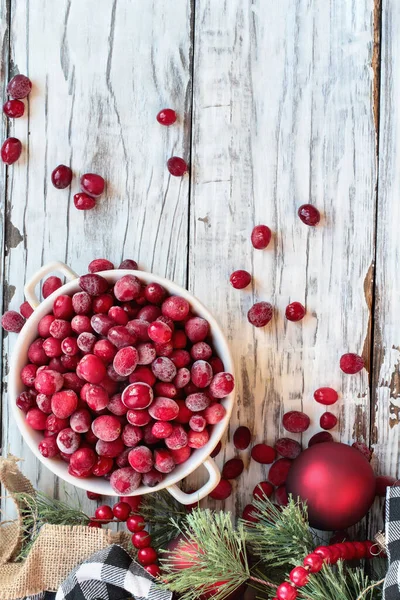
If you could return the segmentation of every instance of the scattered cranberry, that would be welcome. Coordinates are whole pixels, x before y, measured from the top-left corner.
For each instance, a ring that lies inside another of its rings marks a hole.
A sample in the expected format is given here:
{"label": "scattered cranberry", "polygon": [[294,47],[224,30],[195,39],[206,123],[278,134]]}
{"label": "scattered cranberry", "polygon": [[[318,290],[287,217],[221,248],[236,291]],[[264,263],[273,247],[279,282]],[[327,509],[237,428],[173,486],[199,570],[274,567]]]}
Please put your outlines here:
{"label": "scattered cranberry", "polygon": [[22,144],[17,138],[11,137],[5,140],[1,148],[1,159],[5,164],[10,165],[16,162],[19,158],[21,154],[22,150]]}
{"label": "scattered cranberry", "polygon": [[265,249],[269,245],[271,238],[271,232],[270,228],[265,225],[259,225],[254,227],[251,236],[251,240],[252,244],[255,249]]}
{"label": "scattered cranberry", "polygon": [[209,495],[212,498],[216,500],[224,500],[228,498],[231,494],[232,492],[232,487],[231,483],[227,480],[225,479],[221,479],[217,486],[214,489]]}
{"label": "scattered cranberry", "polygon": [[242,518],[247,521],[252,523],[256,523],[260,520],[257,516],[258,510],[251,504],[249,504],[245,506],[245,507],[242,514]]}
{"label": "scattered cranberry", "polygon": [[314,399],[319,403],[325,405],[331,405],[338,401],[338,394],[334,389],[327,387],[317,389],[314,393]]}
{"label": "scattered cranberry", "polygon": [[3,106],[3,111],[6,116],[10,118],[19,118],[23,116],[25,107],[23,102],[19,100],[8,100]]}
{"label": "scattered cranberry", "polygon": [[329,430],[333,429],[336,425],[338,420],[336,416],[332,413],[328,412],[325,412],[320,418],[320,424],[321,428],[325,430]]}
{"label": "scattered cranberry", "polygon": [[320,214],[317,208],[310,204],[306,204],[301,206],[298,210],[298,215],[301,221],[305,224],[309,226],[316,226],[320,221]]}
{"label": "scattered cranberry", "polygon": [[221,442],[218,442],[218,443],[210,455],[212,458],[216,457],[219,453],[222,447],[222,446]]}
{"label": "scattered cranberry", "polygon": [[290,459],[285,458],[281,458],[274,462],[269,471],[268,478],[271,483],[276,486],[279,486],[285,483],[288,473],[292,463]]}
{"label": "scattered cranberry", "polygon": [[121,269],[133,270],[137,270],[138,269],[138,265],[136,261],[130,259],[126,259],[122,261],[118,268]]}
{"label": "scattered cranberry", "polygon": [[186,172],[187,174],[188,168],[187,163],[182,158],[173,156],[167,162],[167,168],[171,175],[178,177],[183,176]]}
{"label": "scattered cranberry", "polygon": [[293,302],[286,307],[285,314],[286,318],[290,321],[296,322],[302,320],[305,315],[306,312],[304,307],[301,303],[297,302]]}
{"label": "scattered cranberry", "polygon": [[310,418],[305,413],[298,411],[291,411],[284,414],[282,420],[283,427],[288,431],[292,433],[299,433],[303,432],[307,430],[310,424]]}
{"label": "scattered cranberry", "polygon": [[372,457],[373,452],[365,443],[361,442],[353,442],[352,447],[360,451],[368,461],[370,461]]}
{"label": "scattered cranberry", "polygon": [[[42,288],[42,292],[43,298],[46,298],[51,294],[62,286],[62,282],[60,278],[56,276],[49,276],[43,283]],[[47,317],[51,317],[51,315],[47,315]],[[46,318],[45,316],[44,319]]]}
{"label": "scattered cranberry", "polygon": [[333,442],[333,438],[331,434],[327,431],[323,431],[316,434],[310,438],[308,445],[308,447],[310,447],[316,444],[320,443],[329,442]]}
{"label": "scattered cranberry", "polygon": [[243,289],[247,287],[250,283],[251,281],[251,274],[244,270],[237,270],[232,273],[230,277],[230,282],[232,286],[236,289]]}
{"label": "scattered cranberry", "polygon": [[364,368],[364,362],[363,358],[358,355],[354,353],[348,353],[341,356],[340,362],[340,367],[343,372],[347,374],[356,374]]}
{"label": "scattered cranberry", "polygon": [[269,482],[267,481],[263,481],[258,484],[255,487],[253,491],[253,496],[254,498],[265,499],[265,497],[271,497],[274,491],[274,486]]}
{"label": "scattered cranberry", "polygon": [[177,118],[176,112],[172,109],[166,108],[167,109],[163,109],[158,113],[156,118],[159,123],[165,126],[169,126],[175,123]]}
{"label": "scattered cranberry", "polygon": [[275,449],[268,445],[263,443],[255,445],[252,449],[251,454],[252,458],[257,462],[263,464],[269,464],[273,463],[276,457],[276,453]]}
{"label": "scattered cranberry", "polygon": [[235,430],[233,438],[233,442],[235,447],[240,450],[246,450],[249,445],[251,441],[251,433],[248,428],[244,426],[240,426]]}
{"label": "scattered cranberry", "polygon": [[222,472],[222,477],[226,479],[232,479],[236,478],[242,474],[244,467],[243,461],[239,458],[234,458],[229,460],[224,464]]}
{"label": "scattered cranberry", "polygon": [[33,309],[30,304],[26,301],[20,305],[20,312],[22,316],[26,319],[28,319],[32,314],[34,312]]}
{"label": "scattered cranberry", "polygon": [[302,451],[301,446],[298,441],[288,438],[281,438],[276,441],[275,445],[275,449],[281,456],[285,458],[294,459],[298,457]]}
{"label": "scattered cranberry", "polygon": [[96,199],[93,197],[85,193],[81,192],[74,195],[74,203],[75,207],[79,210],[89,210],[93,209],[96,205]]}
{"label": "scattered cranberry", "polygon": [[12,98],[16,99],[20,99],[24,98],[28,96],[32,88],[32,83],[28,77],[21,74],[17,74],[10,80],[7,86],[7,92]]}
{"label": "scattered cranberry", "polygon": [[273,308],[271,304],[267,302],[258,302],[253,305],[249,310],[247,314],[248,321],[255,327],[263,327],[268,324],[271,320],[273,316]]}
{"label": "scattered cranberry", "polygon": [[65,165],[59,164],[53,171],[51,175],[51,179],[53,186],[59,189],[64,189],[68,187],[71,183],[73,174],[71,168]]}
{"label": "scattered cranberry", "polygon": [[1,321],[1,324],[4,329],[9,332],[19,333],[25,323],[25,319],[16,311],[8,311],[3,314]]}
{"label": "scattered cranberry", "polygon": [[91,173],[87,173],[82,175],[80,180],[81,190],[87,194],[94,197],[98,197],[103,193],[105,184],[103,177],[96,174]]}

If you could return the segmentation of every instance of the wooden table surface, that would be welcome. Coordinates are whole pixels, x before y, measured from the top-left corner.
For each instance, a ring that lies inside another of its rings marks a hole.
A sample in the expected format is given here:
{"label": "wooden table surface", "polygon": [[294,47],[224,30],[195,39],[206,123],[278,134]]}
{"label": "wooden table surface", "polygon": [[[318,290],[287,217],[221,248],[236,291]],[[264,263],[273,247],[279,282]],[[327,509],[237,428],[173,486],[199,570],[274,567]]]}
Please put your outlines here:
{"label": "wooden table surface", "polygon": [[[23,141],[23,157],[14,165],[0,170],[3,309],[17,309],[23,300],[23,284],[41,265],[58,258],[82,274],[92,258],[107,257],[118,265],[122,258],[135,258],[142,269],[170,278],[199,297],[218,319],[229,340],[237,366],[236,404],[226,445],[217,462],[235,455],[230,436],[239,423],[251,427],[255,440],[271,443],[284,433],[280,420],[286,410],[305,410],[313,422],[301,441],[305,445],[318,428],[323,408],[312,399],[315,388],[330,385],[340,391],[340,400],[332,409],[340,420],[333,437],[346,443],[363,440],[373,448],[377,473],[398,476],[400,400],[400,300],[399,277],[400,168],[400,2],[389,0],[335,0],[326,3],[315,0],[154,0],[84,0],[0,0],[2,53],[1,84],[3,101],[7,82],[17,71],[29,75],[35,85],[27,103],[26,117],[13,121],[2,120],[2,138],[12,135]],[[17,336],[3,334],[3,387],[2,448],[24,459],[23,468],[38,488],[50,494],[80,496],[84,507],[94,506],[79,492],[57,480],[32,455],[18,433],[7,404],[8,361]],[[78,212],[72,202],[79,185],[58,192],[50,183],[51,172],[58,163],[70,164],[76,174],[93,171],[106,177],[107,188],[94,211]],[[238,513],[249,502],[254,484],[267,476],[267,469],[249,460],[245,451],[247,468],[225,505]],[[247,309],[257,300],[271,301],[276,310],[273,322],[263,329],[255,329],[246,320]],[[361,353],[367,368],[355,376],[342,375],[338,360],[345,351]],[[272,227],[274,239],[266,251],[255,251],[250,244],[251,229],[261,222]],[[299,205],[310,202],[324,215],[318,228],[305,227],[296,216]],[[165,162],[172,155],[183,156],[191,165],[190,176],[171,178]],[[242,268],[253,273],[253,286],[242,292],[228,285],[231,271]],[[285,321],[284,309],[290,301],[302,301],[307,306],[307,317],[298,324]],[[154,117],[162,107],[173,107],[179,114],[179,122],[168,129],[158,125]],[[381,506],[377,504],[367,525],[373,534],[381,523]]]}

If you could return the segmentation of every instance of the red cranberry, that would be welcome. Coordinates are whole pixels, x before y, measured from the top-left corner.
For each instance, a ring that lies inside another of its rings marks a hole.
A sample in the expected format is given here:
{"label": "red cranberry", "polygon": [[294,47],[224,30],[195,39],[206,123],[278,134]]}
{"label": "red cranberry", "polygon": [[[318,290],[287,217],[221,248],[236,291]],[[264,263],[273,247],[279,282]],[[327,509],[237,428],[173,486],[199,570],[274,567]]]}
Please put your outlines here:
{"label": "red cranberry", "polygon": [[35,365],[40,366],[48,364],[49,358],[45,353],[43,349],[43,345],[44,339],[38,338],[29,346],[28,353],[28,357],[29,361]]}
{"label": "red cranberry", "polygon": [[29,410],[26,415],[26,420],[28,424],[32,429],[36,430],[40,430],[42,431],[46,429],[47,415],[38,408],[33,407]]}
{"label": "red cranberry", "polygon": [[65,454],[72,454],[78,450],[80,442],[80,438],[79,434],[75,432],[70,428],[67,428],[60,431],[57,435],[57,443],[59,450]]}
{"label": "red cranberry", "polygon": [[214,449],[210,455],[212,458],[216,457],[219,453],[222,447],[221,441],[220,443],[219,441],[217,445]]}
{"label": "red cranberry", "polygon": [[106,259],[99,258],[101,259],[95,259],[90,262],[88,266],[88,269],[89,273],[95,273],[100,271],[113,270],[114,266],[112,262]]}
{"label": "red cranberry", "polygon": [[166,296],[166,291],[160,284],[156,283],[149,283],[145,288],[145,296],[148,302],[158,305],[162,304],[162,303]]}
{"label": "red cranberry", "polygon": [[204,431],[198,432],[191,430],[187,433],[188,439],[188,445],[190,448],[197,449],[202,447],[206,445],[209,440],[209,433],[206,428]]}
{"label": "red cranberry", "polygon": [[167,109],[163,109],[158,113],[156,118],[159,123],[165,126],[169,126],[176,122],[177,117],[176,113],[173,109],[165,108]]}
{"label": "red cranberry", "polygon": [[353,442],[352,447],[360,451],[369,462],[371,460],[373,451],[364,443],[362,442]]}
{"label": "red cranberry", "polygon": [[93,300],[93,312],[103,314],[107,314],[111,307],[113,306],[114,300],[111,294],[106,293],[96,297]]}
{"label": "red cranberry", "polygon": [[222,372],[215,375],[210,385],[209,391],[212,397],[220,399],[225,397],[229,395],[233,391],[234,385],[234,379],[232,375],[226,372]]}
{"label": "red cranberry", "polygon": [[254,227],[251,236],[251,240],[252,244],[255,249],[265,249],[269,245],[271,238],[271,232],[270,228],[265,225],[259,225]]}
{"label": "red cranberry", "polygon": [[[71,416],[73,412],[77,409],[78,403],[78,398],[76,393],[72,390],[63,390],[53,394],[51,402],[52,410],[53,414],[60,419],[65,419]],[[48,430],[49,428],[48,424],[47,426]]]}
{"label": "red cranberry", "polygon": [[210,492],[209,497],[214,499],[217,500],[224,500],[228,498],[231,494],[232,492],[232,487],[231,483],[227,480],[223,479],[221,479],[217,486],[216,486],[212,492]]}
{"label": "red cranberry", "polygon": [[273,308],[271,304],[267,302],[258,302],[253,305],[249,310],[247,314],[248,321],[255,327],[262,327],[268,324],[271,320],[273,316]]}
{"label": "red cranberry", "polygon": [[114,292],[115,296],[119,301],[124,302],[130,301],[136,299],[140,295],[141,291],[141,284],[139,280],[136,276],[132,275],[124,275],[115,283],[114,288]]}
{"label": "red cranberry", "polygon": [[104,293],[108,290],[109,286],[108,281],[103,277],[97,274],[88,274],[80,277],[79,280],[79,284],[82,290],[86,291],[90,296],[98,296]]}
{"label": "red cranberry", "polygon": [[96,463],[93,468],[92,473],[94,476],[98,477],[102,477],[111,471],[111,470],[113,466],[113,460],[112,458],[102,457],[98,457]]}
{"label": "red cranberry", "polygon": [[347,374],[356,374],[364,368],[364,361],[362,357],[354,353],[348,353],[341,356],[340,362],[340,367],[343,372]]}
{"label": "red cranberry", "polygon": [[257,518],[257,514],[259,511],[251,504],[249,504],[245,506],[245,507],[242,514],[242,519],[249,522],[253,523],[257,523],[259,520],[258,516]]}
{"label": "red cranberry", "polygon": [[17,74],[10,80],[7,86],[7,92],[12,98],[16,99],[20,99],[24,98],[28,96],[32,88],[32,83],[28,77],[21,74]]}
{"label": "red cranberry", "polygon": [[303,432],[307,430],[310,424],[310,418],[305,413],[298,411],[289,411],[283,415],[282,422],[284,428],[288,431],[292,433],[299,433]]}
{"label": "red cranberry", "polygon": [[118,418],[114,415],[101,415],[94,420],[92,424],[92,430],[95,435],[102,441],[111,442],[116,440],[120,436],[122,427],[120,422]]}
{"label": "red cranberry", "polygon": [[187,337],[185,333],[181,330],[177,330],[173,332],[172,341],[172,342],[174,349],[183,349],[186,347],[187,343]]}
{"label": "red cranberry", "polygon": [[[46,298],[51,294],[62,286],[62,282],[60,278],[56,276],[49,276],[43,283],[42,288],[42,292],[43,298]],[[48,315],[49,318],[52,315]],[[45,316],[44,319],[46,318]]]}
{"label": "red cranberry", "polygon": [[214,425],[219,422],[225,417],[226,413],[226,409],[221,404],[215,403],[205,409],[204,416],[206,420],[208,425]]}
{"label": "red cranberry", "polygon": [[138,265],[136,261],[130,259],[126,259],[122,261],[118,268],[120,269],[133,270],[138,270]]}
{"label": "red cranberry", "polygon": [[243,461],[239,458],[234,458],[227,461],[224,465],[222,471],[222,477],[226,479],[232,479],[236,478],[242,474],[244,467]]}
{"label": "red cranberry", "polygon": [[335,403],[338,399],[338,393],[334,389],[327,387],[317,389],[314,393],[314,399],[319,403],[325,405],[331,405]]}
{"label": "red cranberry", "polygon": [[90,383],[98,384],[105,378],[106,374],[106,369],[104,364],[101,359],[96,356],[92,354],[86,354],[81,360],[78,365],[77,372],[78,376],[84,379]]}
{"label": "red cranberry", "polygon": [[81,392],[81,396],[86,402],[89,408],[94,411],[97,412],[101,411],[107,407],[109,401],[109,397],[107,392],[102,386],[98,385],[89,384],[85,384]]}
{"label": "red cranberry", "polygon": [[118,306],[111,306],[108,312],[108,316],[118,325],[122,325],[124,326],[128,324],[129,318],[127,314],[122,307]]}
{"label": "red cranberry", "polygon": [[82,175],[80,180],[81,190],[85,192],[91,196],[98,197],[103,193],[105,184],[103,177],[96,174],[91,173],[87,173]]}
{"label": "red cranberry", "polygon": [[136,471],[140,473],[145,473],[151,470],[153,466],[153,460],[152,451],[148,447],[144,446],[139,446],[132,449],[129,453],[128,458],[130,466]]}
{"label": "red cranberry", "polygon": [[269,471],[268,479],[273,485],[278,486],[282,485],[286,482],[287,475],[291,466],[292,462],[291,460],[286,458],[282,458],[277,460],[271,467]]}
{"label": "red cranberry", "polygon": [[10,118],[19,118],[23,116],[25,107],[23,102],[19,100],[8,100],[3,106],[3,111],[6,116]]}
{"label": "red cranberry", "polygon": [[141,475],[130,467],[125,467],[116,470],[112,474],[110,479],[110,483],[114,490],[115,491],[120,494],[130,494],[138,488],[140,484],[141,480]]}
{"label": "red cranberry", "polygon": [[89,210],[93,209],[96,205],[96,199],[93,197],[85,193],[81,192],[76,194],[75,194],[73,198],[75,207],[79,210]]}
{"label": "red cranberry", "polygon": [[148,331],[148,335],[151,340],[159,344],[164,344],[170,341],[172,337],[172,330],[165,323],[156,320],[149,325]]}
{"label": "red cranberry", "polygon": [[22,316],[26,319],[27,319],[32,315],[33,311],[33,309],[27,301],[24,301],[20,306],[20,312]]}
{"label": "red cranberry", "polygon": [[31,393],[30,389],[29,391],[22,392],[17,398],[16,403],[17,407],[24,412],[27,413],[29,409],[33,407],[35,403],[35,394]]}
{"label": "red cranberry", "polygon": [[156,551],[151,547],[144,547],[146,548],[141,548],[138,552],[138,561],[141,565],[146,566],[150,565],[156,562],[158,557]]}
{"label": "red cranberry", "polygon": [[275,449],[268,445],[263,443],[259,443],[252,447],[251,454],[252,458],[257,462],[263,464],[270,464],[274,462],[276,455]]}
{"label": "red cranberry", "polygon": [[316,207],[310,204],[306,204],[301,206],[298,210],[298,215],[301,221],[305,224],[309,226],[316,226],[320,221],[320,213]]}
{"label": "red cranberry", "polygon": [[152,362],[151,366],[153,374],[162,382],[171,382],[174,378],[176,376],[177,370],[173,362],[167,357],[162,356],[157,358]]}
{"label": "red cranberry", "polygon": [[266,497],[270,498],[273,493],[274,489],[273,485],[269,482],[265,481],[263,481],[258,484],[255,487],[253,491],[253,496],[254,498],[265,499],[265,496]]}
{"label": "red cranberry", "polygon": [[73,174],[71,168],[65,165],[61,164],[56,167],[53,171],[51,175],[51,179],[53,186],[59,189],[64,189],[68,187],[71,183]]}
{"label": "red cranberry", "polygon": [[24,385],[28,387],[32,387],[34,386],[34,382],[38,368],[35,364],[27,364],[21,371],[20,376],[22,381]]}
{"label": "red cranberry", "polygon": [[1,148],[1,159],[5,164],[10,165],[16,162],[19,158],[21,154],[22,150],[22,144],[17,138],[11,137],[5,140]]}
{"label": "red cranberry", "polygon": [[244,450],[248,447],[251,441],[251,433],[248,428],[244,426],[239,426],[234,433],[233,440],[234,445],[237,449]]}
{"label": "red cranberry", "polygon": [[102,496],[99,494],[94,492],[88,491],[86,493],[88,499],[93,500],[97,500],[101,499]]}
{"label": "red cranberry", "polygon": [[119,375],[126,377],[130,375],[135,369],[137,365],[138,357],[138,353],[135,347],[128,346],[118,350],[114,358],[113,363],[114,368]]}
{"label": "red cranberry", "polygon": [[128,385],[124,390],[122,394],[122,401],[125,406],[130,409],[143,409],[148,407],[153,401],[153,390],[148,384],[139,382]]}
{"label": "red cranberry", "polygon": [[167,162],[167,168],[171,175],[179,177],[183,175],[188,172],[188,166],[186,162],[182,158],[174,156],[170,158]]}
{"label": "red cranberry", "polygon": [[188,316],[190,309],[189,303],[184,298],[177,296],[170,296],[163,302],[162,307],[162,314],[170,318],[174,321],[182,321]]}
{"label": "red cranberry", "polygon": [[237,270],[232,273],[230,277],[230,282],[232,286],[236,289],[243,289],[247,287],[250,283],[251,281],[251,274],[244,270]]}
{"label": "red cranberry", "polygon": [[331,434],[327,431],[323,431],[316,434],[310,438],[308,445],[308,447],[310,447],[316,444],[320,443],[329,442],[333,442],[333,438]]}
{"label": "red cranberry", "polygon": [[211,365],[214,374],[220,373],[224,371],[224,365],[222,361],[219,357],[212,357],[208,360]]}
{"label": "red cranberry", "polygon": [[70,418],[70,426],[75,432],[80,433],[86,433],[90,428],[92,420],[91,416],[88,410],[84,409],[79,409],[72,414]]}
{"label": "red cranberry", "polygon": [[320,418],[320,425],[322,429],[327,430],[333,429],[336,425],[338,420],[336,416],[333,414],[329,412],[325,412]]}
{"label": "red cranberry", "polygon": [[54,436],[50,437],[46,437],[39,443],[38,448],[43,457],[49,458],[53,458],[59,454],[59,450],[57,444],[56,438]]}
{"label": "red cranberry", "polygon": [[2,328],[9,332],[19,333],[25,323],[25,319],[16,311],[6,311],[2,317],[1,322]]}
{"label": "red cranberry", "polygon": [[294,459],[298,457],[302,450],[301,446],[298,441],[288,438],[279,438],[275,444],[275,448],[278,454],[285,458]]}
{"label": "red cranberry", "polygon": [[293,302],[286,307],[285,314],[286,318],[290,321],[297,322],[295,321],[300,321],[304,317],[306,312],[304,307],[301,303],[297,302]]}

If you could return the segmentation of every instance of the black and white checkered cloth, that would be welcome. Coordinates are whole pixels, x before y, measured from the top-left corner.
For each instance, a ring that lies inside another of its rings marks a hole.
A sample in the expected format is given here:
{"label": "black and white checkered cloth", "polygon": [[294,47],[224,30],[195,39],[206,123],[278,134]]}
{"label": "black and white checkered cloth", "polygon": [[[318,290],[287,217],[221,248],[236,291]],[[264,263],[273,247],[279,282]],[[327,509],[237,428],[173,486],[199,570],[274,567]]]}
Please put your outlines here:
{"label": "black and white checkered cloth", "polygon": [[389,563],[389,567],[384,584],[384,600],[400,600],[400,487],[388,487],[386,499],[386,523],[385,538]]}
{"label": "black and white checkered cloth", "polygon": [[131,558],[127,552],[120,546],[112,545],[107,548],[94,554],[73,570],[61,585],[56,595],[56,600],[127,600],[131,598],[138,600],[170,600],[172,596],[171,592],[159,588],[149,573]]}

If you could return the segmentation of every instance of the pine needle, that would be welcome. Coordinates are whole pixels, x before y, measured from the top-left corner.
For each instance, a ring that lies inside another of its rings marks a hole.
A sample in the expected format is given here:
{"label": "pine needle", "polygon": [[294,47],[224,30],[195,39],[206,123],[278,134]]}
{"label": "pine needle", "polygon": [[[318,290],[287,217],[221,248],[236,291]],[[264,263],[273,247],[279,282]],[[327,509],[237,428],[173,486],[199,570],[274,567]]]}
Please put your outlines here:
{"label": "pine needle", "polygon": [[180,528],[187,516],[187,511],[167,492],[158,492],[156,493],[144,495],[140,505],[139,512],[144,518],[149,525],[152,538],[152,545],[157,548],[166,548],[169,542],[177,537]]}
{"label": "pine needle", "polygon": [[363,600],[381,600],[382,596],[382,585],[383,581],[377,582],[372,582],[365,573],[363,569],[346,569],[343,561],[339,561],[337,568],[324,565],[322,570],[317,574],[310,576],[309,583],[298,591],[299,593],[298,598],[303,600],[355,600],[359,598]]}

